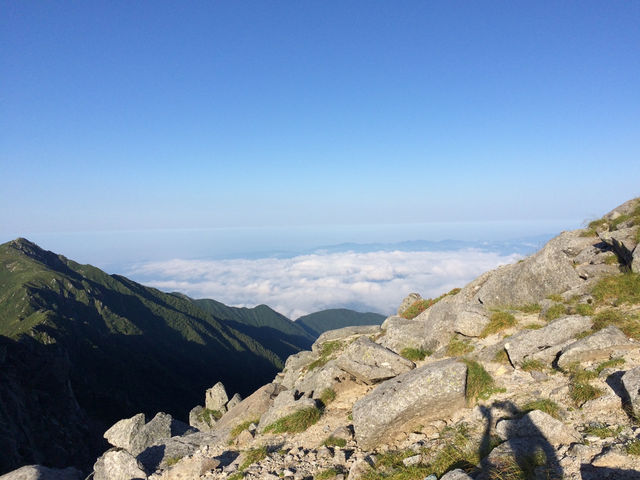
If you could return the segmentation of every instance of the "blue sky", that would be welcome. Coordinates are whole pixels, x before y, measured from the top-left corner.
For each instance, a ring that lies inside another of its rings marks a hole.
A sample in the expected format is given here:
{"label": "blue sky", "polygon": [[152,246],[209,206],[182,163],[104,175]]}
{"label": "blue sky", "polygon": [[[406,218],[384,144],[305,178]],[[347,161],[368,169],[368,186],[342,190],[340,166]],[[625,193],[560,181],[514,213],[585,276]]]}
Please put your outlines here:
{"label": "blue sky", "polygon": [[198,228],[375,224],[562,219],[584,220],[639,194],[640,162],[640,2],[414,2],[410,1],[222,2],[26,2],[2,2],[0,19],[1,139],[0,235],[2,239],[46,233]]}

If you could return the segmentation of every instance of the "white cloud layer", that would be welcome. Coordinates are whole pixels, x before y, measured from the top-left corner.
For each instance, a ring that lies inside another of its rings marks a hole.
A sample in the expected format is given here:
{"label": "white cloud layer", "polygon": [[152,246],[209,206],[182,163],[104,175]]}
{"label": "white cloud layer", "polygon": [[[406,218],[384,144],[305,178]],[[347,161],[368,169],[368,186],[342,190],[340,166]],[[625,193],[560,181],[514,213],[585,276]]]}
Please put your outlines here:
{"label": "white cloud layer", "polygon": [[451,251],[429,252],[384,251],[361,253],[349,252],[301,255],[290,258],[234,259],[222,260],[186,260],[178,259],[140,264],[129,270],[128,275],[148,285],[167,291],[181,292],[195,298],[211,298],[229,305],[250,307],[263,303],[293,319],[305,314],[329,308],[352,308],[390,314],[394,312],[404,296],[411,292],[418,292],[424,297],[434,297],[453,288],[463,286],[480,274],[497,266],[518,260],[521,256],[516,254],[506,255],[473,249]]}

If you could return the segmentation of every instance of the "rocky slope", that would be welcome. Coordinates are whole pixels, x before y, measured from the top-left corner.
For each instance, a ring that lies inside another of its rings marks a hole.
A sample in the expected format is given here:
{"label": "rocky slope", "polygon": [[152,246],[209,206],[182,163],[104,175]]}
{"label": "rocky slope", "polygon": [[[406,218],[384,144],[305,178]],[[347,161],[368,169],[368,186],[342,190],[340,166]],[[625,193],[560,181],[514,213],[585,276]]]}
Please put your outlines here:
{"label": "rocky slope", "polygon": [[104,435],[112,446],[94,464],[94,480],[242,479],[443,479],[635,479],[640,478],[640,282],[640,198],[625,203],[583,230],[562,233],[533,256],[484,274],[466,286],[432,301],[413,294],[402,303],[397,316],[388,317],[381,325],[350,327],[323,333],[308,350],[288,357],[283,371],[244,400],[230,399],[219,383],[206,392],[204,405],[191,411],[192,429],[161,412],[149,421],[141,414],[118,422]]}

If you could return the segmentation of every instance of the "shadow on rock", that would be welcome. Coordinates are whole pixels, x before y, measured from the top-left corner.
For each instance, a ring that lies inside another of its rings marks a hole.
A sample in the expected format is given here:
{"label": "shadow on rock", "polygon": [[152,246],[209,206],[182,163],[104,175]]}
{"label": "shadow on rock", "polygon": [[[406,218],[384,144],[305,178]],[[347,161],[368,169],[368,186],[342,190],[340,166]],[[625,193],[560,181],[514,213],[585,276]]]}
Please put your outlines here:
{"label": "shadow on rock", "polygon": [[[482,459],[481,470],[476,480],[492,480],[504,478],[510,475],[516,475],[520,478],[532,478],[559,479],[563,478],[563,471],[559,463],[552,441],[545,436],[538,422],[534,422],[530,416],[525,414],[512,402],[495,402],[491,407],[481,406],[480,410],[485,419],[486,424],[483,437],[479,447],[479,454]],[[495,445],[496,437],[491,433],[497,431],[505,441],[491,450],[492,445]],[[492,413],[493,409],[505,411],[506,416],[501,419],[495,419]]]}

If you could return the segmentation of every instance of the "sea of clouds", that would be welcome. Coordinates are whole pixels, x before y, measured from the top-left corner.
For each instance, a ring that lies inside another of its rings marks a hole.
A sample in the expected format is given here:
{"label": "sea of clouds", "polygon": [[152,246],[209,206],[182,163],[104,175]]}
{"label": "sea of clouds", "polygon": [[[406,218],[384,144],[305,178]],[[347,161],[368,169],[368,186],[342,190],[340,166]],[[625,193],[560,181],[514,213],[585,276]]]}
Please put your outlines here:
{"label": "sea of clouds", "polygon": [[127,275],[145,284],[170,292],[180,292],[195,298],[212,298],[228,305],[252,307],[259,304],[266,304],[290,318],[295,319],[302,315],[329,308],[351,308],[361,311],[372,311],[384,314],[392,314],[405,296],[411,292],[418,292],[424,297],[435,297],[456,287],[461,287],[482,273],[503,264],[512,263],[523,257],[521,253],[494,252],[473,248],[465,248],[448,251],[419,251],[323,252],[297,255],[289,258],[271,258],[204,260],[177,259],[142,263],[132,266]]}

